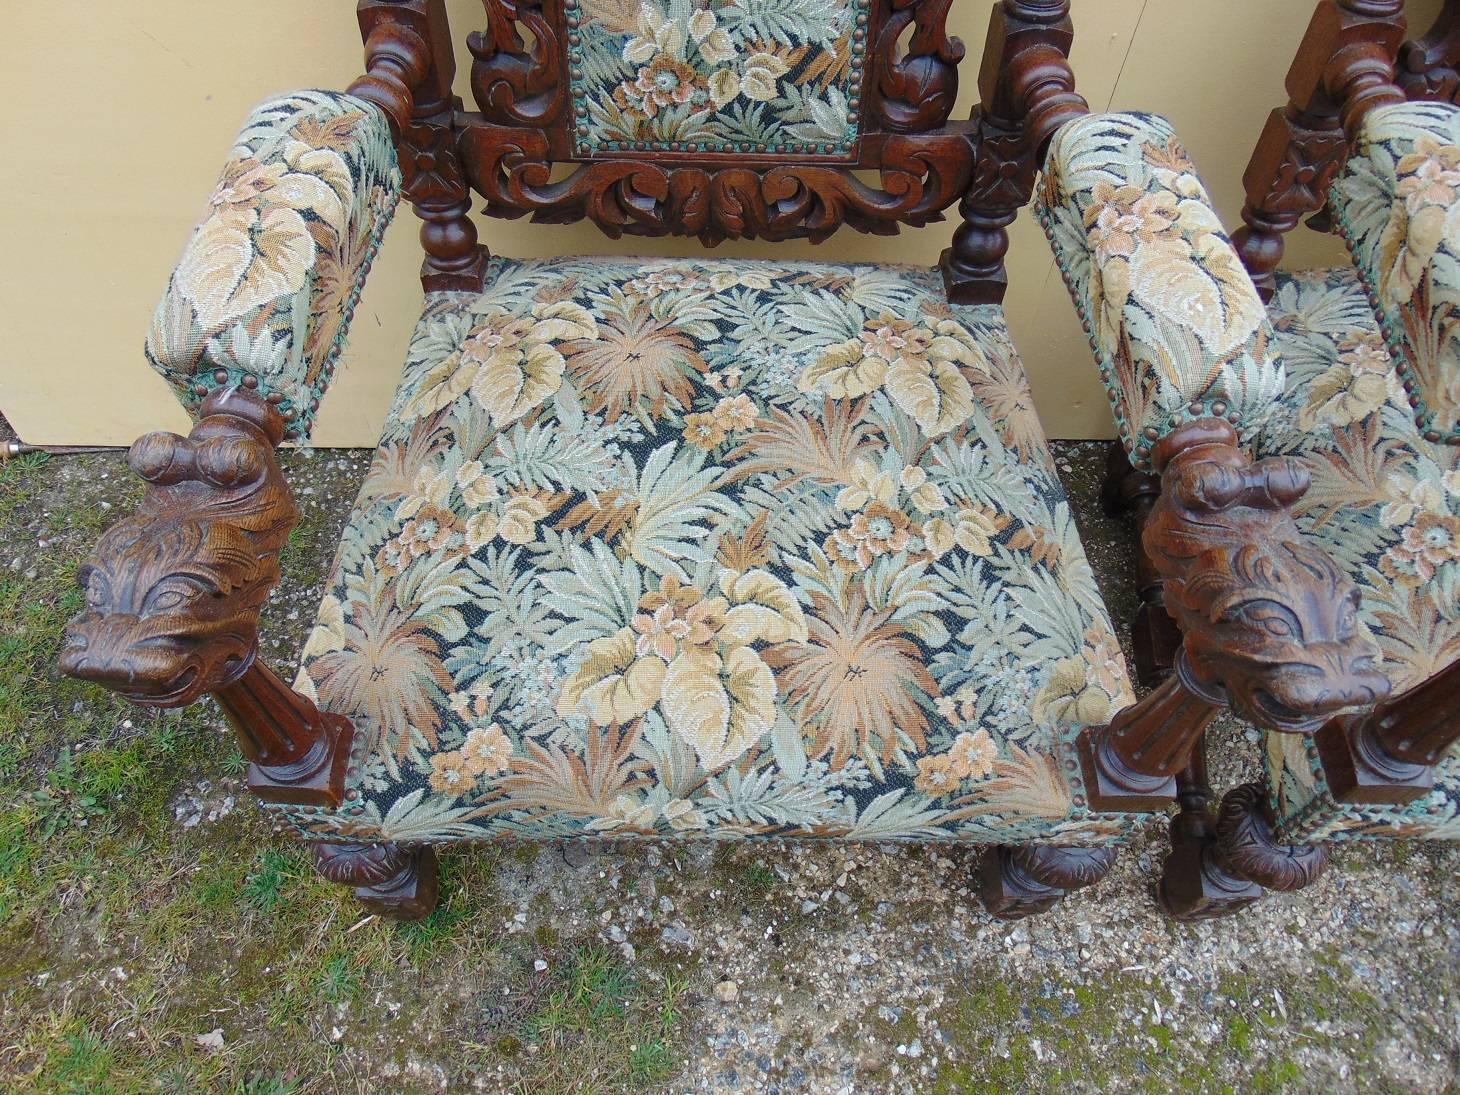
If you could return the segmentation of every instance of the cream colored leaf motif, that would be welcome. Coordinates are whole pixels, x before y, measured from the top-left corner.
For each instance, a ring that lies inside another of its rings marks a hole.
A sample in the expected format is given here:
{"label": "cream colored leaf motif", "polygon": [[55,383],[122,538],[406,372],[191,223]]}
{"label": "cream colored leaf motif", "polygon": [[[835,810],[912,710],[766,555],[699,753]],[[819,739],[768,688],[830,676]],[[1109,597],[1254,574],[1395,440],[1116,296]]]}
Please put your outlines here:
{"label": "cream colored leaf motif", "polygon": [[407,408],[406,415],[411,418],[422,417],[439,410],[453,402],[469,389],[477,371],[476,364],[463,362],[459,351],[452,353],[429,371],[418,386],[418,393]]}
{"label": "cream colored leaf motif", "polygon": [[291,141],[286,148],[284,157],[292,170],[283,176],[270,196],[271,201],[282,198],[295,209],[311,211],[338,230],[347,220],[345,211],[352,198],[354,185],[348,166],[338,153],[328,149],[314,148],[302,142]]}
{"label": "cream colored leaf motif", "polygon": [[253,210],[235,208],[221,211],[199,226],[175,272],[175,285],[193,305],[200,324],[212,329],[277,298],[288,296],[303,288],[316,246],[301,216],[293,209],[280,205],[256,214]]}
{"label": "cream colored leaf motif", "polygon": [[928,437],[939,437],[969,417],[973,409],[974,399],[971,387],[954,364],[946,361],[931,362],[924,358],[900,357],[889,366],[884,382],[885,389],[901,409],[910,414]]}
{"label": "cream colored leaf motif", "polygon": [[592,314],[583,307],[570,301],[560,301],[533,310],[534,323],[530,339],[543,343],[580,339],[596,339],[598,335],[597,323]]}
{"label": "cream colored leaf motif", "polygon": [[517,420],[555,393],[561,385],[565,364],[563,356],[550,345],[530,339],[520,347],[503,348],[492,354],[479,368],[471,386],[474,398],[490,413],[494,426],[501,427]]}
{"label": "cream colored leaf motif", "polygon": [[758,641],[777,643],[789,641],[804,642],[808,639],[808,629],[802,610],[789,589],[778,579],[764,570],[756,569],[742,573],[727,568],[720,575],[721,587],[731,605],[718,636],[722,642],[745,645]]}
{"label": "cream colored leaf motif", "polygon": [[776,689],[774,677],[769,667],[748,647],[732,647],[725,653],[724,664],[727,690],[731,698],[726,738],[722,752],[714,767],[730,763],[740,756],[771,729],[776,717]]}
{"label": "cream colored leaf motif", "polygon": [[718,70],[709,79],[709,92],[712,100],[717,109],[722,108],[739,94],[741,85],[739,77],[733,70],[727,68]]}
{"label": "cream colored leaf motif", "polygon": [[790,71],[788,65],[778,56],[765,52],[757,52],[748,57],[741,82],[742,90],[747,97],[756,101],[768,102],[776,97],[777,91],[776,80]]}
{"label": "cream colored leaf motif", "polygon": [[798,389],[806,393],[821,391],[835,398],[854,398],[867,394],[881,385],[886,374],[887,364],[885,360],[874,355],[864,357],[865,346],[860,339],[853,339],[828,348],[819,359],[804,370],[798,380]]}
{"label": "cream colored leaf motif", "polygon": [[693,749],[705,770],[712,771],[722,766],[729,753],[730,697],[719,677],[723,662],[713,651],[700,647],[690,647],[669,663],[663,681],[660,709],[670,730]]}
{"label": "cream colored leaf motif", "polygon": [[596,639],[588,645],[584,663],[564,682],[556,708],[560,718],[586,715],[598,724],[622,723],[642,715],[657,703],[665,680],[666,664],[655,656],[636,656],[635,634],[631,628],[623,628],[613,636]]}

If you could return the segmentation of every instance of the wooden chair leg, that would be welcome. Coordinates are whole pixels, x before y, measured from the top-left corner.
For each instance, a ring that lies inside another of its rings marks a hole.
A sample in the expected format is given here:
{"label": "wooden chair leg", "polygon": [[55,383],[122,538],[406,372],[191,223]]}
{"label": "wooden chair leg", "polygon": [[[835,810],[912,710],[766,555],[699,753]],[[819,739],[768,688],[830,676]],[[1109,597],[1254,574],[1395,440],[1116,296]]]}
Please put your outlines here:
{"label": "wooden chair leg", "polygon": [[316,868],[325,879],[354,887],[355,896],[370,911],[386,917],[402,920],[419,920],[429,915],[436,905],[438,896],[438,871],[435,850],[429,845],[406,847],[393,843],[355,844],[314,843],[312,847]]}
{"label": "wooden chair leg", "polygon": [[1315,738],[1330,790],[1337,801],[1358,804],[1403,804],[1425,796],[1434,789],[1434,767],[1460,740],[1460,663],[1453,664],[1405,692],[1360,715],[1335,717],[1319,731]]}
{"label": "wooden chair leg", "polygon": [[1106,875],[1114,864],[1117,852],[1112,846],[1093,848],[1019,845],[993,847],[984,852],[980,862],[980,896],[988,912],[998,919],[1013,920],[1046,911],[1071,891],[1094,884]]}
{"label": "wooden chair leg", "polygon": [[1179,920],[1209,919],[1234,913],[1257,901],[1264,889],[1292,892],[1304,888],[1323,874],[1330,856],[1326,845],[1282,845],[1277,842],[1268,812],[1266,789],[1259,783],[1247,783],[1228,792],[1223,798],[1211,839],[1176,841],[1173,827],[1173,850],[1165,865],[1160,889],[1163,908]]}
{"label": "wooden chair leg", "polygon": [[1262,897],[1262,888],[1249,880],[1236,877],[1225,870],[1219,856],[1212,853],[1217,840],[1216,820],[1209,808],[1212,792],[1208,779],[1204,741],[1193,749],[1191,762],[1176,778],[1179,810],[1170,823],[1171,850],[1166,859],[1158,889],[1158,900],[1163,909],[1175,919],[1186,921],[1215,918],[1234,914]]}
{"label": "wooden chair leg", "polygon": [[1110,517],[1129,516],[1133,526],[1139,603],[1132,626],[1135,677],[1142,688],[1153,689],[1167,679],[1174,670],[1177,652],[1181,643],[1181,632],[1163,604],[1164,582],[1144,545],[1143,536],[1147,521],[1162,490],[1159,476],[1133,468],[1121,441],[1111,442],[1102,487],[1102,504]]}

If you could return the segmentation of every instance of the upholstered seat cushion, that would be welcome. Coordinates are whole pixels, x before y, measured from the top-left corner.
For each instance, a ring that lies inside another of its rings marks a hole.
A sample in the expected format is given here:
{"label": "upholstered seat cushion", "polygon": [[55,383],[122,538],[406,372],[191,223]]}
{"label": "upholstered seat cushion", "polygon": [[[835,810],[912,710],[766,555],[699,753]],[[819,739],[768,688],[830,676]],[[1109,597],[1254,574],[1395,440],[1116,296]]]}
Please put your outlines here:
{"label": "upholstered seat cushion", "polygon": [[415,334],[387,429],[346,531],[298,685],[359,728],[343,811],[286,811],[309,833],[414,841],[513,836],[801,836],[1097,843],[1119,838],[1130,819],[1087,812],[1071,742],[1131,699],[1125,668],[1029,399],[1026,380],[997,307],[949,307],[936,271],[873,266],[573,258],[526,262],[493,260],[483,294],[432,297]]}
{"label": "upholstered seat cushion", "polygon": [[[1359,622],[1381,646],[1384,668],[1398,690],[1413,686],[1460,657],[1460,451],[1421,438],[1356,271],[1347,268],[1280,275],[1268,309],[1288,378],[1283,402],[1255,443],[1260,455],[1294,454],[1306,460],[1314,484],[1297,506],[1299,525],[1351,573],[1363,596]],[[1452,755],[1441,766],[1437,791],[1407,806],[1345,806],[1329,796],[1310,738],[1273,734],[1268,736],[1269,774],[1284,835],[1294,841],[1380,834],[1460,839],[1460,758]]]}

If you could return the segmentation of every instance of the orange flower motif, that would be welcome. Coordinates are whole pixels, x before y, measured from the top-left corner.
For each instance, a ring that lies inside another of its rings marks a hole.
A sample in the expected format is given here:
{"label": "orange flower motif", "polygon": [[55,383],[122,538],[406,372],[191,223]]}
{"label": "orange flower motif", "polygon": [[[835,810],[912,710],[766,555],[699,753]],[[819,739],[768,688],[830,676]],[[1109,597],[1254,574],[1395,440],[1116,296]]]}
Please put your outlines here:
{"label": "orange flower motif", "polygon": [[396,574],[410,565],[416,558],[446,550],[462,539],[455,513],[427,503],[403,526],[399,534],[381,548],[381,566]]}
{"label": "orange flower motif", "polygon": [[722,443],[728,436],[723,422],[713,413],[693,413],[686,416],[683,434],[686,441],[700,448],[708,450]]}
{"label": "orange flower motif", "polygon": [[1437,567],[1460,559],[1460,517],[1421,512],[1412,525],[1405,529],[1400,543],[1393,545],[1380,561],[1380,570],[1402,585],[1414,587],[1434,579]]}
{"label": "orange flower motif", "polygon": [[864,569],[870,566],[876,557],[905,550],[913,537],[921,534],[921,530],[906,514],[879,501],[873,501],[861,512],[855,515],[847,528],[835,530],[825,541],[824,550],[843,569]]}
{"label": "orange flower motif", "polygon": [[980,728],[974,731],[959,734],[948,754],[950,761],[950,772],[959,779],[983,779],[993,774],[993,766],[997,753],[997,747],[987,730]]}
{"label": "orange flower motif", "polygon": [[661,108],[689,102],[694,96],[696,89],[696,72],[689,66],[661,53],[650,65],[640,69],[632,86],[626,82],[621,85],[621,90],[640,104],[645,115],[653,118]]}
{"label": "orange flower motif", "polygon": [[1134,254],[1139,242],[1149,243],[1162,238],[1180,238],[1175,195],[1169,192],[1151,193],[1137,186],[1115,187],[1100,181],[1092,192],[1093,202],[1085,217],[1091,240],[1096,252],[1096,262],[1103,265],[1113,256],[1129,257]]}
{"label": "orange flower motif", "polygon": [[917,763],[918,773],[914,781],[915,788],[924,793],[935,797],[948,794],[957,786],[959,779],[955,774],[949,754],[936,754],[920,758]]}
{"label": "orange flower motif", "polygon": [[513,752],[513,744],[496,722],[487,727],[474,729],[469,732],[460,751],[466,770],[471,776],[490,775],[508,768]]}
{"label": "orange flower motif", "polygon": [[724,624],[725,608],[724,601],[718,598],[706,600],[697,588],[681,584],[674,576],[665,576],[660,591],[645,593],[640,600],[640,611],[630,623],[638,634],[635,644],[636,652],[641,656],[653,654],[668,662],[676,656],[678,644],[701,645],[710,642]]}
{"label": "orange flower motif", "polygon": [[877,357],[891,363],[901,357],[921,356],[927,349],[931,341],[930,333],[911,322],[899,319],[884,312],[875,325],[870,320],[858,336],[864,344],[864,355]]}
{"label": "orange flower motif", "polygon": [[434,754],[431,759],[432,770],[428,780],[433,790],[454,796],[462,794],[471,789],[475,781],[466,757],[461,750]]}
{"label": "orange flower motif", "polygon": [[752,428],[758,419],[758,411],[749,396],[742,394],[732,397],[724,397],[717,404],[712,413],[714,418],[727,433]]}

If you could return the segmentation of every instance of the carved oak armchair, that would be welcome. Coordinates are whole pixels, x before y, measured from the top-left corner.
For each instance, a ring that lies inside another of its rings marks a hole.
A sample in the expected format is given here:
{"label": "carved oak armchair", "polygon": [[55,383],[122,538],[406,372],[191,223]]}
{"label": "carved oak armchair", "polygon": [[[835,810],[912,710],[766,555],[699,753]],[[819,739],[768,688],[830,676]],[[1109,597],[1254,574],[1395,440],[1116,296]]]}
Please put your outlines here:
{"label": "carved oak armchair", "polygon": [[[1455,13],[1447,11],[1425,41],[1405,45],[1401,2],[1326,0],[1319,4],[1287,78],[1288,106],[1272,113],[1244,177],[1248,197],[1235,243],[1262,294],[1287,377],[1273,413],[1254,440],[1256,454],[1298,461],[1312,485],[1292,506],[1299,526],[1357,586],[1356,626],[1376,641],[1398,694],[1370,711],[1338,715],[1308,739],[1269,735],[1265,781],[1229,791],[1214,822],[1207,814],[1204,773],[1189,772],[1162,891],[1168,908],[1184,917],[1219,915],[1244,907],[1269,888],[1296,889],[1319,875],[1327,860],[1325,841],[1384,836],[1460,839],[1460,675],[1460,450],[1455,447],[1460,373],[1460,110],[1448,102],[1409,102],[1396,81],[1396,53],[1403,53],[1413,95],[1443,94],[1452,86],[1441,74]],[[1316,227],[1337,230],[1349,248],[1352,266],[1290,273],[1278,270],[1285,233],[1311,212]],[[1149,582],[1144,673],[1160,676],[1173,633],[1156,608],[1160,582]],[[1131,499],[1156,488],[1117,465],[1110,490]]]}
{"label": "carved oak armchair", "polygon": [[[1297,475],[1288,463],[1251,464],[1237,445],[1263,398],[1282,387],[1257,298],[1165,122],[1140,115],[1091,116],[1072,87],[1068,0],[1005,0],[993,14],[974,119],[949,122],[963,45],[945,36],[939,0],[834,0],[800,23],[763,25],[739,7],[487,0],[487,31],[471,36],[473,112],[450,96],[454,64],[442,0],[362,0],[368,73],[344,95],[311,91],[268,102],[251,117],[158,311],[147,354],[201,416],[190,437],[144,437],[131,463],[151,484],[140,513],[107,533],[83,573],[88,605],[69,630],[62,668],[146,703],[175,706],[212,692],[238,731],[264,806],[312,842],[320,869],[385,914],[420,917],[435,901],[434,845],[486,839],[896,839],[984,845],[981,892],[995,915],[1021,916],[1103,876],[1129,830],[1170,803],[1193,740],[1226,702],[1266,724],[1292,728],[1385,690],[1363,638],[1338,627],[1312,681],[1291,669],[1289,647],[1253,641],[1265,599],[1345,602],[1353,590],[1286,517]],[[1143,461],[1166,472],[1157,518],[1171,529],[1160,565],[1192,606],[1183,672],[1137,704],[1045,443],[1000,307],[1007,226],[1029,198],[1047,149],[1046,208],[1068,253],[1118,257],[1131,277],[1092,291],[1089,319],[1129,352],[1110,367],[1141,370],[1121,418]],[[285,437],[305,441],[380,234],[400,191],[423,220],[425,302],[382,440],[350,519],[292,688],[257,660],[259,610],[295,512],[271,451]],[[591,221],[619,234],[822,239],[842,224],[873,233],[934,221],[955,200],[963,219],[938,269],[764,261],[488,257],[468,216],[474,189],[492,216]],[[1218,332],[1136,275],[1150,259],[1227,316]],[[1185,347],[1178,381],[1154,380],[1149,353],[1172,338]],[[1134,217],[1160,221],[1159,247],[1128,233]]]}

